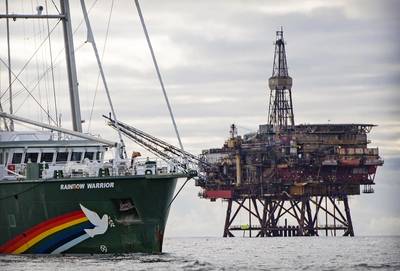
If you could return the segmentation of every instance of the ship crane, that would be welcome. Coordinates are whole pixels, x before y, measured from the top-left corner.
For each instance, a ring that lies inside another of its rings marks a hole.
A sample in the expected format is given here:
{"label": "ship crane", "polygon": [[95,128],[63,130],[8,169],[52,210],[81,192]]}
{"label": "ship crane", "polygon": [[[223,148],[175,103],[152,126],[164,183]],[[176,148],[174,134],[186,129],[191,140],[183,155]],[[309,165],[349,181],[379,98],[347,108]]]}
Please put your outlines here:
{"label": "ship crane", "polygon": [[108,125],[114,129],[119,129],[123,135],[130,139],[148,151],[167,162],[172,163],[180,168],[184,171],[195,175],[199,167],[205,168],[211,166],[207,162],[200,158],[171,144],[168,143],[145,132],[125,123],[118,121],[113,120],[111,117],[103,115],[104,118],[108,121]]}

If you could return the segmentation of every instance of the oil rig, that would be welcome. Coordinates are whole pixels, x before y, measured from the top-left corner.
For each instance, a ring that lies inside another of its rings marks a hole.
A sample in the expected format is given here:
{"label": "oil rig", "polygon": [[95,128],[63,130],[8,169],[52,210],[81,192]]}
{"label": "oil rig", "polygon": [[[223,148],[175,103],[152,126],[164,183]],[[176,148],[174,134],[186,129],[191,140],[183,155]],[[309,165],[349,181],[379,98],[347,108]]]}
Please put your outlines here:
{"label": "oil rig", "polygon": [[[276,32],[275,50],[272,75],[269,79],[270,97],[267,123],[260,125],[258,131],[240,136],[234,123],[230,128],[230,136],[221,148],[214,148],[203,151],[201,155],[200,172],[203,177],[196,181],[196,186],[202,187],[201,197],[213,201],[220,199],[227,202],[226,218],[223,233],[223,237],[234,237],[238,231],[249,237],[265,237],[318,236],[322,234],[336,236],[338,232],[345,236],[354,236],[354,232],[349,203],[349,196],[360,194],[362,188],[362,193],[372,193],[377,167],[383,165],[383,161],[379,155],[378,148],[368,148],[369,141],[367,135],[375,125],[371,124],[307,124],[295,125],[292,98],[292,80],[288,72],[284,38],[282,29]],[[246,224],[236,224],[239,217],[246,219]]]}

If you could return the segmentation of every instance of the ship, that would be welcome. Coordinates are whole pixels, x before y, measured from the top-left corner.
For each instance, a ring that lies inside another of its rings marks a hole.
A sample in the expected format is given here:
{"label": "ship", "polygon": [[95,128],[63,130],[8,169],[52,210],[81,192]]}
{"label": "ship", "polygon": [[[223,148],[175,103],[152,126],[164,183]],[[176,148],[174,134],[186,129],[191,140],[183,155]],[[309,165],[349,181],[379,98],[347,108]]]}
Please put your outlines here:
{"label": "ship", "polygon": [[[11,112],[0,111],[0,119],[7,129],[0,130],[0,254],[51,254],[146,253],[162,253],[163,239],[169,211],[178,178],[188,178],[189,174],[167,163],[163,165],[152,159],[140,159],[138,152],[132,152],[131,156],[127,156],[121,133],[119,142],[110,141],[93,135],[82,133],[77,75],[75,61],[69,0],[60,0],[59,6],[60,13],[54,15],[44,14],[42,5],[37,7],[38,14],[8,14],[0,14],[0,19],[12,20],[27,19],[56,19],[62,21],[71,107],[73,129],[69,130],[58,125],[52,125],[17,116]],[[88,18],[84,1],[81,1],[82,8],[88,32],[88,39],[93,45],[106,89],[107,87]],[[38,126],[42,131],[17,131],[13,129],[14,121]],[[110,101],[112,120],[116,120],[115,112]],[[106,159],[106,153],[112,153],[112,159]]]}

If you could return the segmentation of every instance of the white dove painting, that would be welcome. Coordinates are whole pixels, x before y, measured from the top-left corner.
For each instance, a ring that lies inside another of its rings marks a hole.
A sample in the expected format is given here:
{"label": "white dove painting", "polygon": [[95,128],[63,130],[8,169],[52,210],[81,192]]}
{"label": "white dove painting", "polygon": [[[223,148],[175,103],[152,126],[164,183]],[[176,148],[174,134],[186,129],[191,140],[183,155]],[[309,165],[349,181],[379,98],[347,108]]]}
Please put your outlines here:
{"label": "white dove painting", "polygon": [[107,231],[109,223],[109,216],[105,213],[101,219],[97,213],[93,211],[88,209],[81,204],[80,203],[80,207],[83,212],[91,224],[95,226],[93,229],[84,229],[85,232],[86,233],[74,239],[52,251],[51,254],[57,254],[62,253],[82,242],[86,240],[86,239],[93,238],[94,236],[103,234]]}
{"label": "white dove painting", "polygon": [[105,213],[101,219],[98,214],[95,212],[88,209],[82,205],[80,204],[81,209],[84,213],[87,218],[88,218],[89,222],[95,226],[93,229],[84,229],[87,234],[92,238],[96,235],[103,234],[107,231],[108,227],[108,215],[106,214]]}

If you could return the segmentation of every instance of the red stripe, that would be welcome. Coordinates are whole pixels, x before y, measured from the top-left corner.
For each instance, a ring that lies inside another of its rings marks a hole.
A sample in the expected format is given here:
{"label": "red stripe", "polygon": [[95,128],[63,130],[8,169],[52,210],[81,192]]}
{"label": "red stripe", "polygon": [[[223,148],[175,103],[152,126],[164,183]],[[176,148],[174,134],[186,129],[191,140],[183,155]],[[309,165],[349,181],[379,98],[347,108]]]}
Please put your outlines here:
{"label": "red stripe", "polygon": [[85,216],[83,212],[79,210],[50,219],[39,224],[33,227],[21,234],[10,240],[6,243],[0,247],[0,253],[10,253],[28,241],[32,239],[36,236],[47,230],[62,224],[66,222],[71,221],[75,219],[80,218]]}

